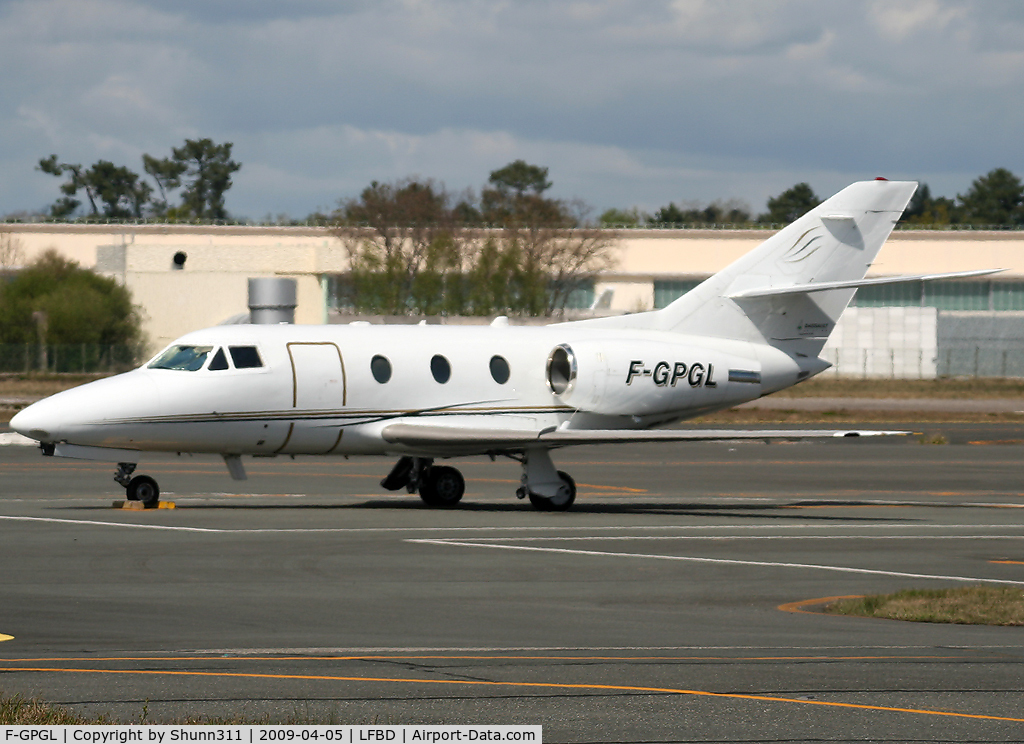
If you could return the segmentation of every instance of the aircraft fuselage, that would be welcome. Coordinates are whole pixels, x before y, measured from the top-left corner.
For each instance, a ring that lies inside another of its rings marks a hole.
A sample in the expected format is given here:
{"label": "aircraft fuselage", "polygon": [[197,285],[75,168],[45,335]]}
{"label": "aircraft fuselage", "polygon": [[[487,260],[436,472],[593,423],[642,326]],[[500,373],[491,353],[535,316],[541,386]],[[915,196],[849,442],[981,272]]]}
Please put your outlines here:
{"label": "aircraft fuselage", "polygon": [[[92,447],[247,455],[302,454],[415,454],[414,449],[383,440],[381,429],[399,420],[443,426],[541,431],[552,427],[575,428],[641,429],[741,403],[796,382],[801,370],[789,356],[764,345],[651,331],[596,331],[574,322],[543,327],[334,325],[330,326],[220,326],[188,334],[170,346],[205,350],[196,368],[158,368],[161,355],[138,369],[58,394],[19,414],[18,427],[38,440]],[[237,367],[233,357],[238,349],[256,349],[259,366]]]}

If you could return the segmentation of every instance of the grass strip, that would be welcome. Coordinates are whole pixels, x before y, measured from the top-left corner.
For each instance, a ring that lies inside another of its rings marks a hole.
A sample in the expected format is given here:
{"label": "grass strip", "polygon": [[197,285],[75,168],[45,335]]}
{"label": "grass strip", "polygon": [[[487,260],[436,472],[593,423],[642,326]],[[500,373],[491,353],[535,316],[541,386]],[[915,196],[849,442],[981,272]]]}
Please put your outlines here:
{"label": "grass strip", "polygon": [[26,698],[20,695],[8,696],[0,694],[0,725],[83,725],[101,723],[110,723],[110,721],[95,718],[90,719],[58,706],[53,705],[31,698]]}
{"label": "grass strip", "polygon": [[1024,590],[1013,587],[996,587],[984,585],[968,586],[934,590],[910,589],[890,594],[838,600],[825,606],[825,613],[921,622],[1005,626],[1024,626]]}
{"label": "grass strip", "polygon": [[[105,714],[93,715],[83,715],[64,707],[48,703],[35,698],[27,698],[19,694],[7,695],[0,692],[0,725],[144,725],[151,724],[184,725],[339,725],[340,720],[336,712],[313,713],[298,707],[291,712],[273,716],[269,714],[214,716],[187,714],[164,719],[150,718],[149,702],[142,704],[137,715],[127,719],[117,719]],[[358,718],[345,724],[360,725],[379,725],[383,720],[376,716],[368,719]]]}

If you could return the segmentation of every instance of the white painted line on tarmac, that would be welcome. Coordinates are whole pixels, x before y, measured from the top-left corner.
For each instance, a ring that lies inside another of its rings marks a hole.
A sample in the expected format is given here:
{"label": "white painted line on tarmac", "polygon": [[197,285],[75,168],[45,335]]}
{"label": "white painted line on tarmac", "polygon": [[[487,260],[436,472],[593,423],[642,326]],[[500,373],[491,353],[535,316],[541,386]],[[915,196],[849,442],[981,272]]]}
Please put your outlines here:
{"label": "white painted line on tarmac", "polygon": [[[913,524],[885,524],[867,525],[859,523],[844,524],[748,525],[687,525],[531,526],[451,526],[399,527],[301,528],[222,528],[145,524],[112,521],[6,515],[0,515],[0,520],[138,529],[223,534],[301,533],[322,534],[400,533],[473,532],[597,532],[601,533],[631,531],[703,531],[732,530],[737,532],[771,530],[835,530],[839,529],[880,530],[903,529],[912,530],[1008,530],[1017,525]],[[851,535],[806,536],[810,539],[871,539],[872,536]],[[591,537],[566,537],[563,539],[657,539],[644,536],[607,537],[599,535]],[[713,539],[762,539],[744,535],[723,536]],[[479,538],[484,539],[561,539],[555,536],[542,538]],[[949,536],[920,536],[920,539],[937,539]],[[767,536],[763,539],[782,539],[790,536]],[[681,539],[687,536],[667,536],[666,539]],[[1004,536],[1008,539],[1015,539],[1020,536]],[[979,536],[960,536],[975,539]],[[1001,537],[984,535],[993,539]]]}
{"label": "white painted line on tarmac", "polygon": [[414,543],[479,548],[527,551],[551,553],[607,557],[634,558],[732,565],[805,569],[911,578],[1024,585],[1024,581],[1020,581],[974,577],[923,574],[825,565],[707,558],[703,557],[595,551],[572,549],[457,541],[448,539],[409,539],[408,542]]}
{"label": "white painted line on tarmac", "polygon": [[[783,540],[787,541],[806,540],[978,540],[979,535],[621,535],[595,535],[593,536],[545,536],[527,537],[523,536],[467,538],[477,544],[484,544],[488,542],[589,541],[627,541],[631,540],[656,541],[726,541]],[[984,539],[1024,540],[1024,534],[1019,535],[984,535]]]}
{"label": "white painted line on tarmac", "polygon": [[21,516],[0,516],[0,520],[68,524],[77,525],[117,527],[157,530],[182,531],[193,532],[216,533],[228,531],[212,528],[187,527],[177,526],[149,525],[91,520],[80,520]]}

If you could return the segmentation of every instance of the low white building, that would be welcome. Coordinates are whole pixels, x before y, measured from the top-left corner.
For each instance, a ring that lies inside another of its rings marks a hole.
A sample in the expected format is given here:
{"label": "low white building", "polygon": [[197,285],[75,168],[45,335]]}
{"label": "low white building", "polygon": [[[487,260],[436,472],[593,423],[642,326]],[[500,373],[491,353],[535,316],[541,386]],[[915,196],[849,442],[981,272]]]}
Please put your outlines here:
{"label": "low white building", "polygon": [[[288,277],[297,280],[296,323],[323,323],[332,318],[332,282],[349,268],[345,248],[323,227],[147,225],[6,224],[0,230],[19,251],[18,262],[24,264],[48,248],[125,284],[141,309],[150,349],[154,351],[186,332],[218,323],[247,310],[247,279],[258,277]],[[869,276],[933,273],[988,268],[1008,269],[996,278],[931,284],[892,285],[860,292],[826,348],[842,374],[927,377],[955,372],[945,369],[937,340],[942,334],[940,316],[950,312],[1004,313],[1024,310],[1024,231],[894,231],[869,272]],[[637,229],[617,232],[615,267],[595,279],[593,296],[612,289],[611,311],[634,312],[663,306],[765,240],[772,233],[762,230]],[[975,352],[975,367],[981,368],[981,352]],[[1014,334],[1001,333],[1004,342]]]}

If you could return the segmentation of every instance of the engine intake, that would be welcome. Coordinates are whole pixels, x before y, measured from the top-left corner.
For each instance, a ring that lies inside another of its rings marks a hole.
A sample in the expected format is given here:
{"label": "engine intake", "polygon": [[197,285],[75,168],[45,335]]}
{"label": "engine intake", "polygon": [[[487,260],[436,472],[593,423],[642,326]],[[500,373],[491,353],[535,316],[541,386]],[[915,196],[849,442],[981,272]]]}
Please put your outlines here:
{"label": "engine intake", "polygon": [[562,344],[555,347],[548,356],[546,368],[546,378],[549,387],[555,395],[564,396],[570,394],[575,384],[578,371],[576,356],[569,345]]}

